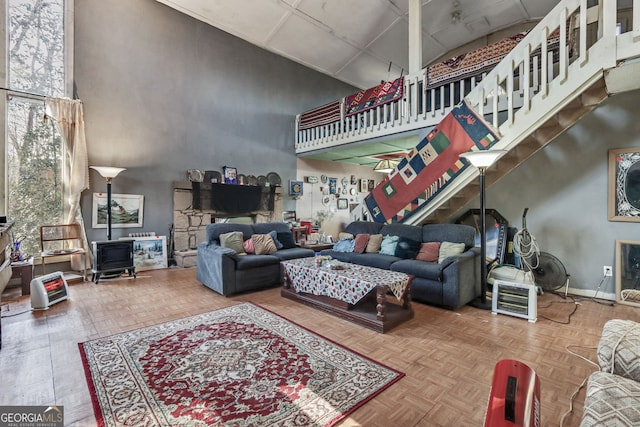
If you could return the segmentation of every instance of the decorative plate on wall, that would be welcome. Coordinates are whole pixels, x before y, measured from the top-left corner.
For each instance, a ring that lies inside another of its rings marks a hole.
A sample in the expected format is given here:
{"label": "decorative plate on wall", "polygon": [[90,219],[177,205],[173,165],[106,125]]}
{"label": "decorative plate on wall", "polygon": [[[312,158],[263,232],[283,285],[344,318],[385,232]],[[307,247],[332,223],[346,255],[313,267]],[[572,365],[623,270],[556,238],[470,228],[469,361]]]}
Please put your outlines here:
{"label": "decorative plate on wall", "polygon": [[238,174],[237,177],[238,184],[243,185],[247,185],[248,183],[248,179],[246,175],[242,174]]}
{"label": "decorative plate on wall", "polygon": [[320,177],[321,182],[326,184],[328,182],[328,178],[327,175],[321,175],[321,179]]}
{"label": "decorative plate on wall", "polygon": [[261,175],[257,177],[257,182],[259,186],[265,186],[267,181],[267,180],[266,176],[262,175]]}
{"label": "decorative plate on wall", "polygon": [[267,178],[267,182],[272,186],[277,186],[281,185],[282,182],[280,177],[277,173],[273,172],[269,172],[266,177]]}
{"label": "decorative plate on wall", "polygon": [[331,202],[332,198],[330,197],[332,196],[326,195],[322,197],[322,204],[325,206],[329,206]]}
{"label": "decorative plate on wall", "polygon": [[256,177],[257,176],[251,175],[247,175],[248,185],[254,186],[258,185],[258,181]]}

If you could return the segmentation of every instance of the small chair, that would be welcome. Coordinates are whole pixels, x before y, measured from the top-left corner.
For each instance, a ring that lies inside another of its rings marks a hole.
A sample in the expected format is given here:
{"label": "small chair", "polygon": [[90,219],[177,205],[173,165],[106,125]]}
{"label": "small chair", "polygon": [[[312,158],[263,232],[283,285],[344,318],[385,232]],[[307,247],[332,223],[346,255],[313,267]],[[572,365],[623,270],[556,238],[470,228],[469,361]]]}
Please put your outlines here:
{"label": "small chair", "polygon": [[86,269],[83,267],[86,266],[86,250],[79,244],[82,240],[82,232],[80,224],[62,224],[58,225],[48,225],[40,226],[40,236],[42,275],[46,274],[45,267],[47,258],[56,257],[64,255],[81,255],[83,268],[82,271],[83,277],[83,281],[86,281]]}

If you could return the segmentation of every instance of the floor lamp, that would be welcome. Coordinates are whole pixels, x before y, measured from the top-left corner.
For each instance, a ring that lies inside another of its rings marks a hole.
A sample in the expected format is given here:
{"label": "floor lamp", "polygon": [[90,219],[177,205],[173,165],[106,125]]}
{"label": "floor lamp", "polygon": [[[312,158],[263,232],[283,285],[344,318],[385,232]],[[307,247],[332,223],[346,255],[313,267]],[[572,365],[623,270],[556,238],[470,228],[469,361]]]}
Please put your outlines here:
{"label": "floor lamp", "polygon": [[98,172],[102,177],[106,178],[107,186],[107,240],[111,240],[112,220],[111,197],[111,185],[112,181],[118,174],[127,169],[114,167],[96,166],[89,166]]}
{"label": "floor lamp", "polygon": [[486,243],[485,194],[485,175],[486,169],[494,163],[499,158],[507,152],[504,150],[485,150],[481,151],[472,151],[460,154],[460,157],[466,159],[474,166],[478,169],[480,181],[480,247],[481,253],[480,257],[481,261],[481,294],[479,300],[474,300],[471,304],[472,306],[483,309],[492,309],[491,304],[487,302],[487,280]]}

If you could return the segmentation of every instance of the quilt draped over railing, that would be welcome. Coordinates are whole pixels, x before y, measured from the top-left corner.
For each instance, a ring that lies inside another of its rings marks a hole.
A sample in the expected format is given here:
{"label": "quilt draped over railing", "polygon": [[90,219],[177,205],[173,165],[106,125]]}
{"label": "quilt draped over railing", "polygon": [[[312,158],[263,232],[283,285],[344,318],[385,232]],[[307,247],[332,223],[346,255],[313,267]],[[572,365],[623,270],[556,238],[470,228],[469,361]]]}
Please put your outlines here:
{"label": "quilt draped over railing", "polygon": [[437,126],[433,128],[423,140],[403,158],[393,172],[367,195],[364,201],[374,221],[382,223],[401,222],[405,220],[431,200],[468,166],[458,156],[466,151],[488,149],[499,140],[498,134],[468,106],[465,101],[453,109]]}

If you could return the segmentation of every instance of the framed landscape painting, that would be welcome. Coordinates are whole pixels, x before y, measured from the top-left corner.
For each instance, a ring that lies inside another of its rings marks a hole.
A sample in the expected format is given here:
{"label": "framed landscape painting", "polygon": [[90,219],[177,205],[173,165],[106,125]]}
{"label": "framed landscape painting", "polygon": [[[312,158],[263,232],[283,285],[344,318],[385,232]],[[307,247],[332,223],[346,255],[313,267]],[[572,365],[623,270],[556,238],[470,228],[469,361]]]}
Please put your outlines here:
{"label": "framed landscape painting", "polygon": [[[112,228],[130,228],[143,226],[143,211],[144,195],[112,194],[111,203]],[[107,193],[93,193],[92,228],[107,228],[108,217],[107,214]]]}

